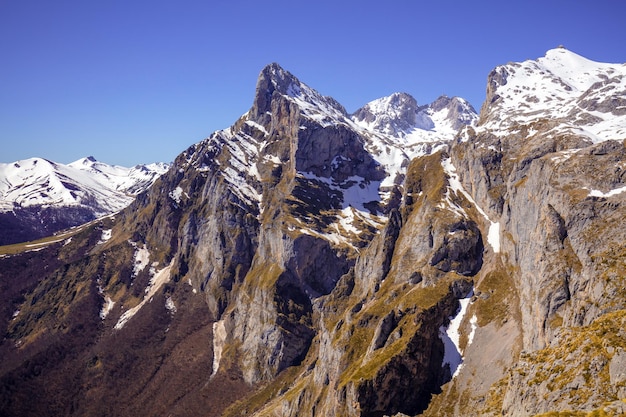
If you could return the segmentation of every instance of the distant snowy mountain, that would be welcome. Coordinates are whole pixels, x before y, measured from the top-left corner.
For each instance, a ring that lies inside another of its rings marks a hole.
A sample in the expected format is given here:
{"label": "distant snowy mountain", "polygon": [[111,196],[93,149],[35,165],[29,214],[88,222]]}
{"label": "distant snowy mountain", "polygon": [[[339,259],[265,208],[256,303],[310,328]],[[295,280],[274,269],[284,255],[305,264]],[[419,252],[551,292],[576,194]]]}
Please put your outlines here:
{"label": "distant snowy mountain", "polygon": [[88,157],[66,165],[39,158],[34,158],[8,163],[0,163],[0,244],[4,244],[47,235],[63,228],[77,225],[95,218],[119,211],[132,202],[136,195],[147,188],[168,169],[168,165],[163,163],[140,165],[130,168],[109,165]]}
{"label": "distant snowy mountain", "polygon": [[476,112],[470,104],[464,99],[457,97],[450,98],[446,96],[441,96],[434,102],[428,105],[418,106],[417,101],[407,93],[395,93],[391,95],[375,100],[367,104],[353,114],[352,118],[359,126],[393,136],[406,138],[408,142],[444,141],[455,134],[462,126],[474,124],[478,118]]}

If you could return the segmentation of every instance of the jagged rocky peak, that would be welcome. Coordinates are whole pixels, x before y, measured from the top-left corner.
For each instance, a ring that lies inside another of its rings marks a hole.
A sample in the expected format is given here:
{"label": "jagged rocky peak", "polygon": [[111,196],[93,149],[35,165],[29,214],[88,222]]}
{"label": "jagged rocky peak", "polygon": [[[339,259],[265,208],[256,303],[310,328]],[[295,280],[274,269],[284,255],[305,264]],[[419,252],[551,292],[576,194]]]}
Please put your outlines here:
{"label": "jagged rocky peak", "polygon": [[271,101],[272,95],[276,90],[280,94],[286,94],[291,85],[299,85],[300,83],[298,79],[290,73],[286,71],[276,63],[272,63],[263,68],[258,77],[253,108],[257,111],[259,115],[271,111]]}
{"label": "jagged rocky peak", "polygon": [[250,115],[254,118],[261,116],[272,111],[271,104],[273,94],[278,94],[295,99],[308,104],[323,108],[326,112],[336,116],[345,116],[346,114],[344,107],[331,97],[323,96],[303,83],[295,76],[276,63],[271,63],[262,69],[258,77],[254,102]]}
{"label": "jagged rocky peak", "polygon": [[417,125],[418,104],[415,98],[406,93],[394,93],[392,95],[375,100],[368,103],[363,107],[357,110],[352,116],[354,121],[368,125],[375,129],[391,135],[407,132]]}
{"label": "jagged rocky peak", "polygon": [[429,106],[433,113],[440,113],[443,120],[447,121],[451,128],[456,130],[461,128],[461,127],[474,124],[477,120],[477,112],[468,101],[460,97],[449,97],[445,95],[442,95],[433,102]]}

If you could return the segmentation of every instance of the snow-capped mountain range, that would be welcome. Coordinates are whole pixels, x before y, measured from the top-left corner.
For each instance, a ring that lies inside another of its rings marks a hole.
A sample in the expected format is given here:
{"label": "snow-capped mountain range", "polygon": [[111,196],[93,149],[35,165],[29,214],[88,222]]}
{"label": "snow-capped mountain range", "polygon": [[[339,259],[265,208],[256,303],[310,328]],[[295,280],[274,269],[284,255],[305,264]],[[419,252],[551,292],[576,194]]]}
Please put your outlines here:
{"label": "snow-capped mountain range", "polygon": [[11,163],[0,163],[0,211],[4,212],[26,207],[73,206],[85,205],[92,208],[96,216],[106,215],[120,210],[128,205],[138,193],[146,189],[161,175],[169,169],[166,163],[156,163],[129,168],[111,165],[97,161],[92,157],[87,157],[68,164],[60,164],[41,158],[32,158]]}
{"label": "snow-capped mountain range", "polygon": [[41,158],[35,158],[0,164],[0,244],[12,243],[42,237],[67,227],[72,227],[93,219],[120,211],[131,203],[137,195],[152,185],[169,168],[168,164],[156,163],[129,168],[111,165],[97,161],[92,157],[87,157],[68,164],[60,164]]}

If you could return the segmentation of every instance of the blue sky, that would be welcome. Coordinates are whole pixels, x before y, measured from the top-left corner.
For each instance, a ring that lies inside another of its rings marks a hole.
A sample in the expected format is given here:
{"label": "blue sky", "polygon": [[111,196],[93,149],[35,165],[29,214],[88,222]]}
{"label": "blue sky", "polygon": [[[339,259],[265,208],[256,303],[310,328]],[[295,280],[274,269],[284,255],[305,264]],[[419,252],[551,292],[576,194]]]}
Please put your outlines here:
{"label": "blue sky", "polygon": [[231,124],[251,107],[257,75],[265,65],[274,61],[323,94],[335,97],[350,113],[371,100],[399,91],[411,93],[420,104],[428,104],[442,94],[465,97],[479,110],[483,100],[488,72],[499,64],[541,57],[546,51],[560,45],[595,61],[626,63],[626,3],[622,0],[567,1],[427,1],[410,0],[370,1],[280,1],[118,0],[96,1],[74,0],[0,0],[0,163],[37,156],[64,163],[91,155],[104,162],[127,166],[158,161],[170,161],[190,145]]}

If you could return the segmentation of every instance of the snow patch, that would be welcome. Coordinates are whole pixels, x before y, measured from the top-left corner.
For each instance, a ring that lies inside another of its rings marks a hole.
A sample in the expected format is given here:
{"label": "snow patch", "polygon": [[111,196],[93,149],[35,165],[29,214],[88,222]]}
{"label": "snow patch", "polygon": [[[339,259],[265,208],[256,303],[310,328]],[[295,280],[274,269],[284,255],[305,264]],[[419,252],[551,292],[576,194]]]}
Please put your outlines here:
{"label": "snow patch", "polygon": [[589,194],[587,195],[590,197],[595,197],[608,198],[626,192],[626,186],[618,188],[609,191],[605,193],[599,190],[590,190]]}
{"label": "snow patch", "polygon": [[169,197],[175,202],[179,205],[184,191],[183,190],[180,186],[177,186],[174,190],[169,193]]}
{"label": "snow patch", "polygon": [[487,239],[495,254],[500,252],[500,222],[491,222],[488,233],[488,237]]}
{"label": "snow patch", "polygon": [[112,229],[106,229],[102,231],[101,237],[98,243],[98,244],[102,244],[106,242],[111,239],[112,235]]}
{"label": "snow patch", "polygon": [[472,344],[476,329],[477,329],[478,325],[478,320],[476,315],[475,314],[471,317],[470,322],[471,329],[468,336],[468,340],[466,345],[466,349]]}
{"label": "snow patch", "polygon": [[269,135],[269,133],[265,128],[265,127],[251,120],[246,120],[246,124],[260,131],[265,135]]}
{"label": "snow patch", "polygon": [[336,183],[332,178],[321,177],[317,176],[310,172],[298,172],[297,176],[310,180],[318,181],[327,184],[331,190],[342,192],[343,200],[342,208],[345,209],[351,207],[355,208],[360,211],[370,213],[363,205],[372,202],[377,202],[381,200],[380,191],[381,181],[369,181],[362,177],[356,176],[351,176],[341,183]]}
{"label": "snow patch", "polygon": [[105,301],[99,314],[100,317],[103,321],[105,319],[113,308],[115,304],[115,302],[108,296],[106,296]]}
{"label": "snow patch", "polygon": [[166,296],[165,305],[166,308],[172,315],[176,313],[177,311],[177,309],[174,302],[170,295]]}
{"label": "snow patch", "polygon": [[193,294],[197,294],[197,290],[195,289],[191,280],[192,279],[188,279],[187,281],[188,285],[192,287],[192,292]]}
{"label": "snow patch", "polygon": [[[464,298],[459,300],[460,308],[454,317],[450,317],[450,322],[447,327],[443,326],[439,330],[439,334],[441,339],[444,344],[444,357],[442,365],[449,365],[452,378],[456,377],[460,371],[463,363],[463,357],[460,345],[460,326],[465,316],[473,294],[473,290]],[[473,338],[475,328],[472,324],[472,329],[468,340],[467,347],[471,342],[470,337]],[[476,317],[473,315],[472,320]]]}
{"label": "snow patch", "polygon": [[[148,264],[150,258],[150,254],[147,248],[144,246],[141,248],[137,248],[135,252],[134,257],[133,276],[137,276],[141,271],[143,271]],[[137,245],[133,243],[134,247]]]}
{"label": "snow patch", "polygon": [[171,264],[157,272],[151,280],[149,285],[146,289],[146,293],[141,303],[123,313],[114,327],[115,330],[120,330],[146,303],[151,301],[163,284],[169,281],[172,264]]}
{"label": "snow patch", "polygon": [[554,155],[551,159],[554,163],[559,164],[566,161],[571,158],[571,156],[578,152],[580,149],[578,148],[574,148],[576,149],[571,149],[560,152],[555,156]]}

